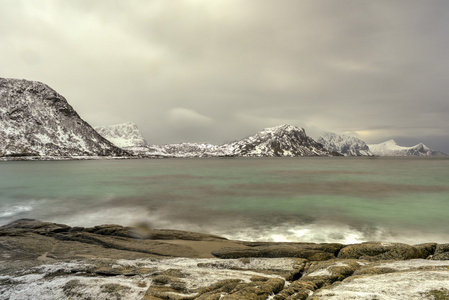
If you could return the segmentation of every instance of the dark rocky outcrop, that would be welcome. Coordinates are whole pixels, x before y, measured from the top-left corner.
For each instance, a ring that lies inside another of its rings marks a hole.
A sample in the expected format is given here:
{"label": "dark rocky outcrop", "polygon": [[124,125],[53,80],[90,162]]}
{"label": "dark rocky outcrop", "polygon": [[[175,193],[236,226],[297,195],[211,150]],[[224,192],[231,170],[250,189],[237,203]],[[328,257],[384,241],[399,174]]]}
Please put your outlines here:
{"label": "dark rocky outcrop", "polygon": [[419,258],[427,258],[429,252],[427,251],[428,249],[424,247],[425,251],[423,252],[423,247],[417,248],[409,245],[398,243],[367,242],[359,244],[349,245],[343,248],[338,254],[338,258],[347,259],[362,259],[374,261],[377,260],[386,260],[390,259],[403,260]]}
{"label": "dark rocky outcrop", "polygon": [[437,260],[448,260],[449,258],[449,244],[438,244],[435,249],[434,256],[433,254],[432,259]]}
{"label": "dark rocky outcrop", "polygon": [[340,244],[324,244],[302,243],[243,243],[247,248],[223,248],[212,252],[213,255],[220,258],[231,258],[254,257],[266,257],[271,258],[288,257],[303,258],[317,261],[328,260],[336,257],[336,253],[344,246]]}

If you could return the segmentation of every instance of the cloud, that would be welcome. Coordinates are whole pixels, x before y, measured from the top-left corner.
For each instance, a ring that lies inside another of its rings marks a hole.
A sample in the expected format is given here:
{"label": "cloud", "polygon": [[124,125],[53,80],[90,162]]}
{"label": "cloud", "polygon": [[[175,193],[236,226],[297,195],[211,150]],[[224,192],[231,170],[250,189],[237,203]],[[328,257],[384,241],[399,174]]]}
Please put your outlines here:
{"label": "cloud", "polygon": [[190,126],[194,127],[199,126],[206,126],[213,123],[213,119],[197,112],[193,110],[180,107],[178,107],[169,111],[168,115],[169,115],[168,119],[169,123],[177,127]]}
{"label": "cloud", "polygon": [[[194,140],[218,143],[243,137],[279,122],[343,132],[376,132],[364,137],[376,139],[389,138],[393,135],[412,138],[414,133],[417,143],[432,136],[431,142],[441,146],[441,135],[449,141],[447,115],[449,109],[447,81],[449,74],[449,61],[446,53],[449,46],[449,2],[445,0],[352,1],[300,1],[248,0],[176,1],[156,0],[112,1],[108,0],[63,2],[56,0],[16,1],[0,1],[0,54],[1,76],[43,81],[64,95],[81,116],[94,126],[131,121],[137,123],[148,140],[157,143]],[[441,150],[449,152],[449,143],[445,142]]]}

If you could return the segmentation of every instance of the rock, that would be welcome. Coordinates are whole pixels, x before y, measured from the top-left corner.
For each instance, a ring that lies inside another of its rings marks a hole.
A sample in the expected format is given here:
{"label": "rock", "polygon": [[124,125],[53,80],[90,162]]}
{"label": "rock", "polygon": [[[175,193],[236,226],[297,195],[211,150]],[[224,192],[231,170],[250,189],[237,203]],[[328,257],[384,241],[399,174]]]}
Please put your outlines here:
{"label": "rock", "polygon": [[360,268],[360,264],[355,260],[346,260],[334,259],[334,260],[319,262],[313,262],[307,270],[307,271],[300,279],[300,281],[307,281],[312,282],[319,288],[329,285],[337,281],[341,281],[350,276],[357,270]]}
{"label": "rock", "polygon": [[310,260],[319,261],[335,258],[335,254],[344,245],[336,244],[323,244],[301,243],[244,243],[244,245],[250,246],[245,248],[223,248],[212,252],[213,255],[220,258],[231,258],[254,257],[268,257],[272,258],[281,257],[291,257],[302,258]]}
{"label": "rock", "polygon": [[45,235],[62,232],[68,232],[71,228],[71,227],[63,224],[59,224],[47,222],[42,222],[37,220],[31,219],[19,219],[1,227],[0,228],[0,235],[14,235],[31,232],[38,234]]}
{"label": "rock", "polygon": [[138,236],[144,239],[161,240],[181,240],[202,241],[228,240],[226,238],[214,235],[179,230],[159,229],[147,229],[140,227],[136,228],[132,228],[131,230],[134,236]]}
{"label": "rock", "polygon": [[434,255],[432,257],[433,260],[449,260],[449,244],[438,244],[436,247]]}
{"label": "rock", "polygon": [[308,298],[314,291],[318,289],[318,285],[311,281],[302,281],[298,280],[291,283],[288,287],[284,288],[281,292],[274,296],[273,300],[304,300]]}
{"label": "rock", "polygon": [[280,292],[283,288],[285,283],[283,279],[277,278],[269,278],[271,279],[263,278],[256,278],[250,283],[243,283],[239,284],[231,291],[226,295],[223,296],[219,299],[228,300],[235,300],[246,299],[263,300],[267,299],[269,295],[276,294]]}
{"label": "rock", "polygon": [[[138,229],[116,225],[103,225],[85,228],[26,219],[21,219],[0,228],[0,296],[6,299],[32,299],[44,292],[51,299],[67,298],[132,299],[198,299],[202,300],[237,299],[269,299],[282,300],[305,299],[374,299],[383,298],[418,299],[445,296],[449,290],[449,244],[430,243],[411,246],[405,244],[372,242],[353,245],[301,243],[278,243],[231,241],[211,235],[173,230]],[[217,258],[203,255],[210,250]],[[415,257],[433,258],[429,259],[408,259]]]}
{"label": "rock", "polygon": [[394,261],[369,263],[360,267],[353,275],[338,283],[323,288],[315,292],[309,299],[313,300],[324,299],[359,299],[363,300],[380,299],[447,299],[446,296],[449,289],[449,275],[447,271],[449,262],[417,259],[416,260],[400,261]]}
{"label": "rock", "polygon": [[435,252],[437,245],[437,243],[423,243],[425,244],[420,244],[412,246],[414,247],[419,251],[421,252],[420,258],[428,258],[432,256]]}
{"label": "rock", "polygon": [[426,258],[426,254],[414,247],[409,245],[398,243],[365,242],[367,243],[355,244],[346,246],[341,249],[338,255],[338,258],[345,259],[362,259],[374,261],[379,260],[386,260],[391,259],[404,260],[418,258]]}

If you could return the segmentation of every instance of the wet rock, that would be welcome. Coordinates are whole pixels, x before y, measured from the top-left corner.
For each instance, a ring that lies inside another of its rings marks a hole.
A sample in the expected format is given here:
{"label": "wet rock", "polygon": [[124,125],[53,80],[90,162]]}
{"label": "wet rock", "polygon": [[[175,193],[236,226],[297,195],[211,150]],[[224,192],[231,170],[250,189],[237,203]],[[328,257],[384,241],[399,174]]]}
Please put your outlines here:
{"label": "wet rock", "polygon": [[228,294],[232,292],[237,286],[241,281],[240,279],[230,279],[228,280],[223,280],[216,283],[208,287],[201,288],[197,290],[197,291],[199,295],[196,299],[201,300],[206,300],[219,299],[221,298],[223,294]]}
{"label": "wet rock", "polygon": [[412,246],[414,247],[419,251],[421,252],[420,258],[428,258],[432,256],[435,252],[437,245],[437,243],[425,243],[416,245]]}
{"label": "wet rock", "polygon": [[314,283],[318,288],[325,286],[330,285],[337,281],[341,281],[350,276],[357,270],[362,266],[355,260],[343,260],[337,259],[335,260],[326,261],[320,262],[315,262],[311,263],[304,276],[300,278],[300,281],[305,281]]}
{"label": "wet rock", "polygon": [[398,243],[365,242],[367,243],[355,244],[346,246],[341,249],[338,255],[338,258],[345,259],[363,259],[373,261],[394,259],[399,260],[403,260],[419,258],[427,258],[425,256],[426,254],[414,247],[409,245]]}
{"label": "wet rock", "polygon": [[227,239],[219,236],[208,234],[198,233],[179,230],[159,229],[151,229],[139,227],[134,227],[136,228],[131,228],[131,231],[134,236],[138,236],[143,239],[162,240],[181,240],[200,241],[204,241],[227,240]]}
{"label": "wet rock", "polygon": [[433,260],[449,260],[449,244],[438,244],[436,247],[434,255],[432,257]]}
{"label": "wet rock", "polygon": [[253,299],[258,300],[263,300],[267,299],[269,295],[279,293],[283,288],[285,283],[284,280],[277,278],[272,278],[268,279],[264,278],[262,279],[258,278],[253,281],[249,283],[242,283],[238,284],[235,288],[226,295],[223,296],[219,299],[228,300]]}
{"label": "wet rock", "polygon": [[274,296],[273,300],[304,300],[308,298],[314,291],[318,289],[318,285],[311,281],[304,281],[298,280],[291,283],[288,287],[284,288],[281,292]]}
{"label": "wet rock", "polygon": [[9,236],[22,234],[32,232],[38,234],[47,235],[55,233],[64,232],[70,231],[71,227],[63,224],[59,224],[47,222],[42,222],[37,220],[31,219],[19,219],[1,227],[0,228],[0,236],[10,235]]}
{"label": "wet rock", "polygon": [[289,257],[302,258],[315,261],[321,261],[335,258],[335,254],[344,245],[336,244],[317,244],[303,243],[305,244],[297,243],[274,243],[270,244],[266,243],[244,243],[248,247],[242,248],[223,248],[212,252],[213,255],[220,258],[227,258],[262,257],[274,258],[285,257]]}

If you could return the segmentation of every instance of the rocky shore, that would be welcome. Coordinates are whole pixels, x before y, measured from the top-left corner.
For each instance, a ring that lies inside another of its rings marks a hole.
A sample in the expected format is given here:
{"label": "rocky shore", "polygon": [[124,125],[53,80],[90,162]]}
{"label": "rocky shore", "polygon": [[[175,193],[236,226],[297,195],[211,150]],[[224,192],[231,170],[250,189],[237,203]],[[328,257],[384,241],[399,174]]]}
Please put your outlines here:
{"label": "rocky shore", "polygon": [[449,244],[430,243],[417,245],[393,243],[371,242],[354,245],[302,243],[274,243],[235,241],[212,235],[174,230],[151,229],[144,226],[126,227],[115,225],[102,225],[89,228],[77,227],[26,219],[21,219],[0,228],[0,299],[201,299],[205,300],[222,299],[449,299]]}

